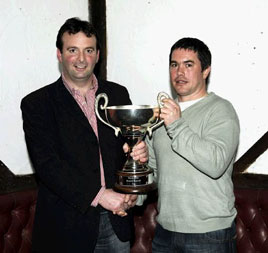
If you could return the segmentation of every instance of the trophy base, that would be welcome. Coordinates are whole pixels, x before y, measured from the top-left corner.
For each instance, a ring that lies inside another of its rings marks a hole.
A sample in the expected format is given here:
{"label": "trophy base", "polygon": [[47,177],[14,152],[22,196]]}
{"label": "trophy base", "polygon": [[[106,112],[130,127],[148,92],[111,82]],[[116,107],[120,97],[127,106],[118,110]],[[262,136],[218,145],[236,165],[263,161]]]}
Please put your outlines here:
{"label": "trophy base", "polygon": [[137,186],[126,186],[120,185],[116,183],[114,187],[115,191],[122,193],[135,194],[145,194],[156,189],[156,183],[148,184],[149,185]]}
{"label": "trophy base", "polygon": [[153,182],[153,170],[149,169],[145,169],[145,170],[137,172],[135,172],[117,171],[117,183],[115,184],[114,189],[119,192],[132,194],[140,194],[147,193],[156,189],[156,183]]}

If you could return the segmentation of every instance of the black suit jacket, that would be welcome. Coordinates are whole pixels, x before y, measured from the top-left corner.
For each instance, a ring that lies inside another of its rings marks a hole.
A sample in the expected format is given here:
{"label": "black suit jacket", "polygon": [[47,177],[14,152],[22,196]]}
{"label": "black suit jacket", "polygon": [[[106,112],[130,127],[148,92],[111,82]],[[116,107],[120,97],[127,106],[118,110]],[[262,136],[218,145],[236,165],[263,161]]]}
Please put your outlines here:
{"label": "black suit jacket", "polygon": [[[77,103],[64,85],[60,77],[56,82],[37,90],[23,98],[21,105],[23,124],[28,151],[39,181],[39,188],[33,232],[33,252],[80,252],[93,252],[98,234],[100,207],[91,207],[90,205],[100,189],[99,146],[102,154],[107,189],[112,188],[115,182],[115,171],[122,167],[126,157],[122,151],[123,141],[121,137],[116,137],[113,129],[97,120],[99,136],[99,142],[85,116]],[[122,105],[131,103],[128,92],[123,86],[107,81],[99,81],[99,86],[97,94],[105,92],[109,99],[109,105]],[[124,241],[131,239],[132,217],[131,213],[124,218],[114,215],[110,211],[110,218],[113,228],[120,239]],[[104,113],[100,112],[103,118]]]}

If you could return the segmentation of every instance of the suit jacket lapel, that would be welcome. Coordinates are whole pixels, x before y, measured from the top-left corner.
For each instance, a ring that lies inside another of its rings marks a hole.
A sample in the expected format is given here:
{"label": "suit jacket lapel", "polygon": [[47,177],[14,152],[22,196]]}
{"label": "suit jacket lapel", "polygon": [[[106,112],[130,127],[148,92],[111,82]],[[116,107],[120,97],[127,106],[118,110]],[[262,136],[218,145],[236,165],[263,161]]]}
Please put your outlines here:
{"label": "suit jacket lapel", "polygon": [[86,117],[78,104],[68,90],[67,90],[62,81],[60,77],[56,83],[57,86],[56,87],[55,97],[58,103],[62,104],[65,110],[66,109],[72,116],[72,117],[76,118],[78,122],[79,122],[84,126],[90,131],[94,132],[87,118]]}

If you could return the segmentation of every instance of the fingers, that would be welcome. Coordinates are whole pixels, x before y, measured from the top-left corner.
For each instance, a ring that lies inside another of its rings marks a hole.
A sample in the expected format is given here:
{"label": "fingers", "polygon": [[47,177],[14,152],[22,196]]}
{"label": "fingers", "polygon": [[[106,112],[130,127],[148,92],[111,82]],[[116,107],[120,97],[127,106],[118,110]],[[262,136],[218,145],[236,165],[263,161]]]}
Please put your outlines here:
{"label": "fingers", "polygon": [[135,206],[136,202],[138,196],[134,194],[127,194],[125,198],[125,208],[126,206],[125,210],[126,210],[134,206]]}
{"label": "fingers", "polygon": [[111,189],[105,189],[100,199],[99,200],[99,204],[106,209],[111,211],[113,212],[117,212],[121,210],[124,210],[125,196],[127,195],[119,193],[118,193],[114,191]]}
{"label": "fingers", "polygon": [[130,197],[129,202],[128,200],[128,205],[130,208],[135,206],[136,204],[137,199],[138,195],[131,194]]}
{"label": "fingers", "polygon": [[122,209],[118,211],[114,211],[113,214],[120,215],[118,216],[124,217],[128,214],[127,213],[126,211],[134,206],[135,206],[137,199],[138,196],[133,194],[126,194],[125,197],[124,204],[123,202],[123,207]]}
{"label": "fingers", "polygon": [[[148,150],[147,146],[144,141],[141,141],[132,148],[132,152],[130,154],[134,160],[138,160],[143,163],[147,162],[148,158]],[[129,152],[130,147],[129,147],[127,143],[126,142],[123,146],[123,149],[125,153]]]}
{"label": "fingers", "polygon": [[134,146],[132,152],[131,151],[131,156],[132,156],[134,160],[138,160],[143,163],[146,162],[147,162],[148,158],[148,150],[147,146],[144,141],[141,141],[141,142]]}
{"label": "fingers", "polygon": [[129,150],[130,149],[127,143],[126,142],[123,146],[123,149],[124,153],[127,153]]}
{"label": "fingers", "polygon": [[118,211],[114,211],[113,214],[116,215],[123,217],[127,216],[127,212],[125,210],[122,210]]}
{"label": "fingers", "polygon": [[126,211],[131,207],[127,204],[129,203],[123,203],[123,207],[119,210],[117,211],[113,211],[113,214],[116,215],[123,217],[127,216],[127,212]]}
{"label": "fingers", "polygon": [[124,203],[128,203],[130,200],[131,195],[130,194],[126,194],[125,196]]}
{"label": "fingers", "polygon": [[124,218],[127,214],[127,210],[135,206],[137,198],[137,195],[133,194],[124,194],[113,191],[115,190],[109,189],[105,189],[99,201],[99,204],[104,207],[104,208],[113,212],[113,214],[118,215]]}
{"label": "fingers", "polygon": [[161,109],[160,118],[165,121],[164,122],[166,126],[172,123],[176,120],[180,118],[181,116],[181,111],[179,106],[174,100],[170,99],[163,99],[164,105],[163,109],[162,107]]}

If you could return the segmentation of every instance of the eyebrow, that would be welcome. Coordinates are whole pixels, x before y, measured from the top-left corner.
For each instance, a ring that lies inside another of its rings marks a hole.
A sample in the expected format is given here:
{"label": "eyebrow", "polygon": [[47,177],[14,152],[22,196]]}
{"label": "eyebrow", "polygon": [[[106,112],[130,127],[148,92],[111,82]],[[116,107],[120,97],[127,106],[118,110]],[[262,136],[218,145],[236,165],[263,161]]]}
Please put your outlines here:
{"label": "eyebrow", "polygon": [[73,48],[78,48],[75,46],[70,46],[66,48],[67,50]]}
{"label": "eyebrow", "polygon": [[[181,62],[185,64],[190,63],[195,63],[195,61],[193,60],[184,60],[186,61]],[[170,64],[175,63],[179,63],[177,61],[173,60],[172,61],[171,59]]]}
{"label": "eyebrow", "polygon": [[[68,49],[66,50],[74,48],[76,49],[80,48],[76,46],[70,46],[66,48]],[[95,49],[93,50],[97,49],[93,46],[90,46],[83,49]]]}
{"label": "eyebrow", "polygon": [[195,63],[195,61],[193,60],[188,60],[184,61],[184,63]]}

